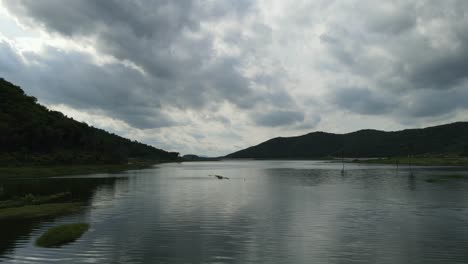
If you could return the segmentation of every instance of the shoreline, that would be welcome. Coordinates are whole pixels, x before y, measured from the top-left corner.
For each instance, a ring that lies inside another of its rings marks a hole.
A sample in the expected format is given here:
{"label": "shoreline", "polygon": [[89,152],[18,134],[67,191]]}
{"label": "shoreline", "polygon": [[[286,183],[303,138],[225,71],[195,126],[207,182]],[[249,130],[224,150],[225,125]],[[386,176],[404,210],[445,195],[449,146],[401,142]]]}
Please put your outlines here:
{"label": "shoreline", "polygon": [[468,157],[410,157],[412,158],[404,157],[394,157],[390,158],[383,158],[361,159],[356,159],[349,161],[349,160],[344,162],[371,164],[380,164],[395,165],[404,166],[410,164],[416,166],[449,166],[468,167]]}
{"label": "shoreline", "polygon": [[382,157],[369,157],[363,158],[343,157],[345,158],[337,157],[325,157],[321,158],[230,158],[220,160],[222,161],[290,161],[322,161],[338,163],[344,162],[350,164],[380,164],[395,165],[398,163],[399,166],[404,166],[409,164],[417,166],[451,166],[468,167],[468,157],[410,157],[412,158],[404,157],[394,157],[390,158]]}
{"label": "shoreline", "polygon": [[[180,161],[138,161],[126,164],[91,164],[69,165],[32,165],[5,167],[0,167],[0,180],[9,179],[20,179],[63,176],[86,174],[109,173],[117,173],[132,170],[147,169],[159,164],[178,162],[199,162],[203,160],[182,160]],[[410,163],[416,166],[455,166],[468,167],[468,157],[403,157],[381,158],[377,157],[361,158],[351,158],[347,157],[343,159],[345,163],[379,164],[395,165],[397,164],[403,166]],[[341,162],[341,159],[336,157],[332,158],[328,157],[322,158],[299,158],[277,159],[273,158],[269,159],[265,158],[257,159],[253,158],[249,159],[221,159],[216,161],[229,160],[279,160],[296,161],[311,160],[324,161]]]}
{"label": "shoreline", "polygon": [[130,170],[134,170],[151,168],[152,166],[164,163],[174,162],[176,161],[143,161],[141,162],[137,162],[125,164],[94,164],[72,165],[30,165],[10,167],[0,167],[0,179],[23,179],[28,178],[49,177],[62,176],[86,174],[107,173],[117,173]]}
{"label": "shoreline", "polygon": [[23,221],[30,220],[47,218],[64,215],[75,213],[80,211],[80,209],[84,208],[84,204],[80,202],[63,202],[59,203],[46,203],[26,205],[15,207],[8,207],[0,209],[0,222],[9,221]]}

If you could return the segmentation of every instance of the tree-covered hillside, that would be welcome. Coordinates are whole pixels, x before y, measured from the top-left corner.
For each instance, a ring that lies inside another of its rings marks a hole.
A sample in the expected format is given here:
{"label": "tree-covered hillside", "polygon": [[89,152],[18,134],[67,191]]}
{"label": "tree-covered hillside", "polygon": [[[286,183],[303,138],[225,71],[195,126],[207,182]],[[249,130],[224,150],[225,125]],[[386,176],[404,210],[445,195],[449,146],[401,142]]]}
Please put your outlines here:
{"label": "tree-covered hillside", "polygon": [[22,89],[0,78],[0,165],[5,166],[28,164],[52,165],[61,164],[104,164],[127,163],[129,159],[158,160],[176,160],[179,153],[168,152],[109,133],[103,130],[88,126],[86,123],[78,122],[65,116],[59,112],[49,110],[36,102],[36,98],[26,95]]}
{"label": "tree-covered hillside", "polygon": [[413,129],[391,132],[387,132],[375,130],[361,130],[356,132],[345,134],[336,134],[320,132],[315,132],[300,136],[284,138],[280,137],[272,139],[255,146],[227,155],[228,158],[252,158],[265,159],[269,158],[278,159],[318,158],[343,156],[350,157],[388,157],[412,155],[468,155],[468,122],[458,122],[450,124],[420,129]]}

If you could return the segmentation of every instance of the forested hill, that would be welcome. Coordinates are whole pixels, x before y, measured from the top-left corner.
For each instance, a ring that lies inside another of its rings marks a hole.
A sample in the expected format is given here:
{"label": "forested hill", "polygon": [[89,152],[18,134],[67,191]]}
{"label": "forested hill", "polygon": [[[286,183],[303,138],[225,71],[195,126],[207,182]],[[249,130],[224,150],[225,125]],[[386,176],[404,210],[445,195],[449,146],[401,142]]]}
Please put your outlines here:
{"label": "forested hill", "polygon": [[411,129],[393,132],[387,132],[375,130],[361,130],[356,132],[345,134],[336,134],[320,132],[315,132],[300,136],[284,138],[280,137],[272,139],[255,146],[227,155],[227,158],[287,159],[335,157],[345,156],[346,157],[390,157],[412,155],[439,155],[443,154],[458,155],[464,156],[468,155],[468,122],[458,122],[455,123],[421,129]]}
{"label": "forested hill", "polygon": [[160,160],[174,160],[178,158],[178,153],[169,152],[115,135],[69,118],[59,112],[49,110],[36,102],[36,98],[26,95],[22,89],[0,78],[0,165],[39,164],[43,165],[60,164],[104,164],[127,163],[129,159]]}

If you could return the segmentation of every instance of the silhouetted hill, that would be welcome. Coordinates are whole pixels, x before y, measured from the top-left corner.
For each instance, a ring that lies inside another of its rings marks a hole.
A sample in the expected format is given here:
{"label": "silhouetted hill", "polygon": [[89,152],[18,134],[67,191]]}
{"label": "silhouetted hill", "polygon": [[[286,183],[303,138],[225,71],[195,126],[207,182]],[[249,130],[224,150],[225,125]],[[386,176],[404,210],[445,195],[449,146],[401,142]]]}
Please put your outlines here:
{"label": "silhouetted hill", "polygon": [[109,133],[103,130],[88,126],[86,123],[78,122],[65,116],[59,112],[49,110],[36,102],[36,98],[26,95],[22,89],[0,78],[0,165],[37,164],[100,164],[125,163],[130,159],[161,160],[175,160],[179,154],[168,152]]}
{"label": "silhouetted hill", "polygon": [[413,155],[438,155],[443,154],[464,155],[468,155],[468,122],[459,122],[455,123],[421,129],[410,129],[392,132],[387,132],[375,130],[362,130],[346,134],[336,134],[321,132],[315,132],[300,136],[283,138],[283,137],[274,138],[255,146],[227,155],[226,158],[233,158],[282,159],[317,158],[338,156],[355,157],[381,157],[404,156],[410,153]]}

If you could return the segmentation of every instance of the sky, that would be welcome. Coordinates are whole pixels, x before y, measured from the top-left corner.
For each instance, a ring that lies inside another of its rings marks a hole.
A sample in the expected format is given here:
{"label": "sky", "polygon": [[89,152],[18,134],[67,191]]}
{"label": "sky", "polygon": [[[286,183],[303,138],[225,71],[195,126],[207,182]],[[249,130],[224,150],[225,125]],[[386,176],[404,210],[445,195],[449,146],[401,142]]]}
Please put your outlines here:
{"label": "sky", "polygon": [[41,104],[99,128],[170,151],[213,156],[224,155],[278,136],[294,136],[316,131],[345,133],[368,128],[392,131],[407,128],[424,127],[468,119],[468,0],[402,0],[384,1],[362,0],[308,0],[294,1],[272,0],[201,0],[197,1],[147,0],[73,0],[0,0],[0,76],[20,86],[27,94],[37,97]]}

